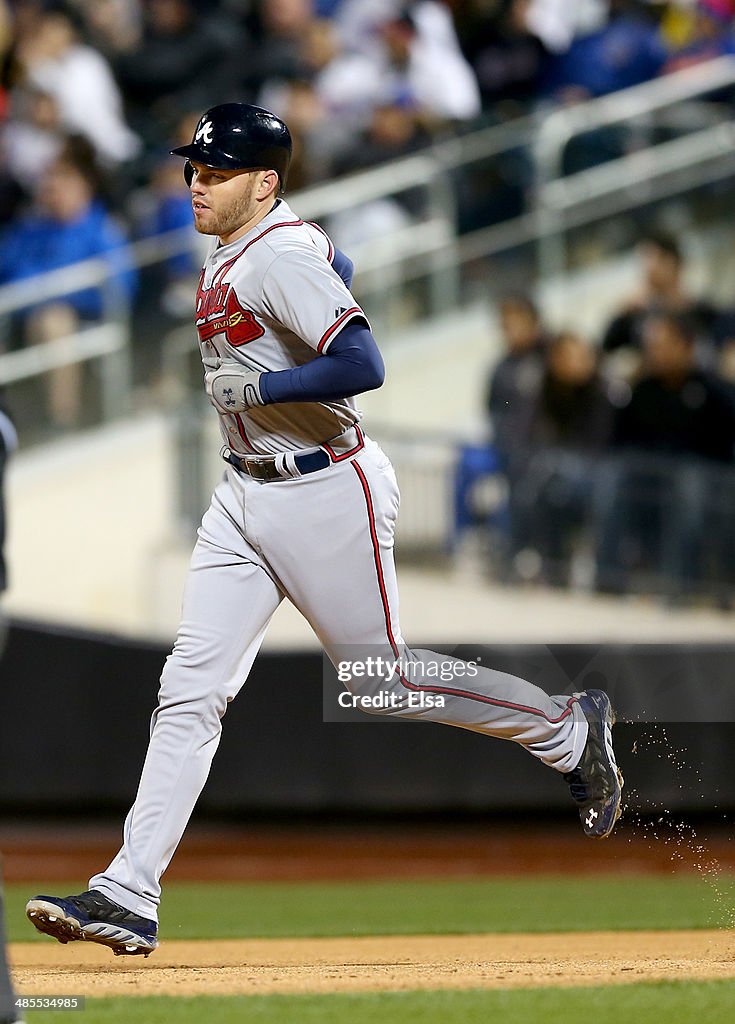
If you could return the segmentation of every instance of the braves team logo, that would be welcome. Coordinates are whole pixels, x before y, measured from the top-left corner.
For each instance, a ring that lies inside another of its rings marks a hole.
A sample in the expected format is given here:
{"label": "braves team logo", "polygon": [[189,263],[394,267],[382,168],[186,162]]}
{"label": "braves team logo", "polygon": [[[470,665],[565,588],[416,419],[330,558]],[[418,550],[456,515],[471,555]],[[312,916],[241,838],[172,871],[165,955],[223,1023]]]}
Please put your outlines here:
{"label": "braves team logo", "polygon": [[207,121],[200,124],[197,128],[195,136],[195,142],[200,142],[203,140],[205,144],[211,144],[212,142],[213,123],[211,121]]}
{"label": "braves team logo", "polygon": [[235,348],[242,346],[264,335],[265,329],[256,319],[251,311],[243,309],[231,284],[220,284],[209,290],[198,289],[196,303],[196,326],[200,341],[204,342],[223,332],[228,343]]}

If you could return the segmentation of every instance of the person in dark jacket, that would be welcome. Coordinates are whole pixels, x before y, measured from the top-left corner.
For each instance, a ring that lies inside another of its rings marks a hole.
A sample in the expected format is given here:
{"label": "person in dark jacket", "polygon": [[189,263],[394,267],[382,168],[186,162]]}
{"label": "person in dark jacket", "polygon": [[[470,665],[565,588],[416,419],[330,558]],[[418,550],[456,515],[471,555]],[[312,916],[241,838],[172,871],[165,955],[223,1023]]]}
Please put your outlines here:
{"label": "person in dark jacket", "polygon": [[603,351],[608,354],[624,351],[639,360],[643,346],[643,328],[648,317],[656,312],[684,314],[688,317],[698,336],[706,343],[718,323],[718,311],[711,303],[690,293],[685,280],[685,265],[684,254],[677,238],[666,231],[652,230],[642,236],[637,247],[641,278],[638,290],[630,297],[625,305],[612,319],[604,330],[602,341]]}
{"label": "person in dark jacket", "polygon": [[528,432],[529,418],[533,410],[543,374],[545,346],[548,337],[538,309],[531,297],[522,293],[510,293],[499,302],[499,315],[504,353],[492,369],[487,386],[486,406],[491,425],[494,445],[507,469],[512,472],[513,467],[525,458],[524,447]]}
{"label": "person in dark jacket", "polygon": [[574,332],[562,332],[549,342],[544,375],[528,422],[528,433],[523,443],[528,455],[525,472],[511,484],[511,504],[516,520],[527,524],[522,531],[528,548],[536,557],[526,564],[535,566],[542,581],[562,586],[569,584],[571,561],[576,535],[588,521],[593,491],[592,483],[595,460],[610,442],[614,415],[611,387],[599,372],[597,354],[584,338]]}
{"label": "person in dark jacket", "polygon": [[[675,596],[691,591],[701,579],[709,547],[722,539],[722,526],[733,500],[733,474],[735,470],[735,403],[724,382],[698,367],[695,354],[695,325],[685,316],[674,313],[653,313],[643,324],[643,373],[616,417],[613,440],[616,455],[600,474],[599,508],[601,528],[598,553],[598,584],[602,590],[624,590],[631,570],[653,560],[654,571],[663,575],[670,593]],[[719,566],[722,572],[730,572],[726,565]]]}

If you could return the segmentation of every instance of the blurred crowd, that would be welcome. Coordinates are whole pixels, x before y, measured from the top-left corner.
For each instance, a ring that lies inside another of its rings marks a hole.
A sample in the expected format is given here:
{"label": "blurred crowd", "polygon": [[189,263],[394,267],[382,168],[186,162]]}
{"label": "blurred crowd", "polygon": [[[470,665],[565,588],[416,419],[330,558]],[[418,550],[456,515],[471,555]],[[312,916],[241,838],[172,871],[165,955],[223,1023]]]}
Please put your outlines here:
{"label": "blurred crowd", "polygon": [[509,294],[499,304],[499,318],[505,350],[488,380],[487,407],[493,434],[493,453],[507,479],[509,495],[504,526],[507,542],[505,572],[512,578],[565,586],[572,582],[575,551],[583,544],[594,565],[594,585],[600,592],[623,593],[640,586],[666,593],[674,602],[704,593],[730,603],[735,593],[735,339],[734,313],[687,291],[684,258],[678,238],[658,230],[642,237],[638,246],[639,285],[597,339],[588,339],[573,331],[550,332],[530,295]]}
{"label": "blurred crowd", "polygon": [[276,110],[290,125],[297,140],[291,188],[403,155],[444,133],[508,119],[550,103],[572,103],[638,83],[695,62],[734,51],[735,0],[414,0],[0,0],[0,106],[1,132],[0,223],[11,221],[42,187],[43,176],[73,136],[85,141],[104,181],[103,197],[134,221],[128,198],[141,187],[167,198],[166,154],[172,143],[188,138],[197,115],[209,106],[234,99],[259,103]]}
{"label": "blurred crowd", "polygon": [[[169,148],[189,140],[200,112],[214,104],[235,99],[262,104],[284,117],[295,136],[295,152],[289,180],[290,190],[410,153],[433,140],[557,104],[573,104],[734,49],[735,0],[390,0],[0,0],[0,284],[96,255],[111,262],[121,289],[145,304],[147,278],[140,282],[114,253],[126,239],[151,236],[191,224],[190,202]],[[517,155],[457,176],[455,199],[460,232],[510,217],[524,209],[529,185],[529,163]],[[90,292],[75,297],[57,317],[21,317],[5,330],[0,349],[41,341],[99,316],[99,301]],[[74,422],[77,413],[70,372],[51,397],[53,417],[61,425]],[[621,140],[598,136],[581,140],[570,156],[574,169]],[[154,281],[156,294],[194,269],[184,256],[167,264],[168,281]],[[417,215],[396,202],[389,211],[395,221]]]}
{"label": "blurred crowd", "polygon": [[[188,317],[194,257],[181,256],[140,274],[130,265],[124,242],[191,225],[190,200],[169,149],[188,140],[202,110],[232,100],[260,103],[280,113],[296,137],[290,190],[399,157],[446,136],[613,92],[723,54],[735,53],[735,0],[190,0],[0,0],[0,285],[95,256],[108,263],[111,289],[134,310],[133,333],[140,351],[148,351],[146,330],[159,341],[158,315]],[[509,296],[501,306],[508,353],[494,373],[489,401],[498,456],[509,481],[508,572],[564,582],[570,571],[570,546],[581,524],[593,521],[598,586],[614,590],[628,585],[618,568],[658,559],[674,580],[706,572],[698,546],[702,529],[723,535],[703,496],[729,493],[708,470],[732,464],[732,382],[735,375],[735,328],[724,313],[686,295],[677,240],[658,237],[643,244],[641,289],[593,347],[572,332],[552,338],[529,296]],[[32,304],[0,322],[0,352],[55,340],[100,320],[109,309],[109,296],[90,286],[58,300]],[[510,217],[524,208],[524,165],[514,162],[509,171],[484,167],[455,182],[460,231]],[[84,423],[80,366],[71,365],[49,372],[43,410],[55,432]],[[630,495],[641,492],[672,501],[679,512],[669,529],[642,515]],[[611,137],[599,134],[570,149],[568,171],[594,163]],[[640,463],[599,457],[626,450],[641,454]]]}

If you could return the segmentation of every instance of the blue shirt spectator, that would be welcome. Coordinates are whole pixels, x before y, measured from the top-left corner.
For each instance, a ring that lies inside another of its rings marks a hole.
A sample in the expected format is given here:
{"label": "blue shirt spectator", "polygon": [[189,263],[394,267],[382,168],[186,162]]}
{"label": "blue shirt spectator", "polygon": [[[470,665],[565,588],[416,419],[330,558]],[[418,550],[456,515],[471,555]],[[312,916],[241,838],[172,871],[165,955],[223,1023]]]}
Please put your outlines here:
{"label": "blue shirt spectator", "polygon": [[[96,256],[103,256],[112,268],[114,281],[124,299],[131,298],[136,286],[136,276],[125,249],[126,237],[95,194],[93,176],[84,168],[63,155],[52,164],[40,182],[35,209],[8,226],[0,240],[0,283],[22,280]],[[102,298],[99,288],[87,288],[62,297],[62,301],[73,309],[81,320],[97,320],[103,315]]]}
{"label": "blue shirt spectator", "polygon": [[575,87],[592,97],[601,96],[642,83],[655,77],[662,71],[668,55],[658,27],[643,16],[626,12],[614,18],[601,30],[575,40],[567,52],[553,62],[549,84],[552,92]]}

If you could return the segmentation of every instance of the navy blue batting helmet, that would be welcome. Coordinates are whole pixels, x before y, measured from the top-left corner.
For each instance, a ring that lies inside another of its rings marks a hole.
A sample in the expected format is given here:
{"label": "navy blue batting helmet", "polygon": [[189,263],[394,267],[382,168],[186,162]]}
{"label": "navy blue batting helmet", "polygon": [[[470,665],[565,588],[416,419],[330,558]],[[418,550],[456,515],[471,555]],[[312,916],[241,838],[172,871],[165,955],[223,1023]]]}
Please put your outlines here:
{"label": "navy blue batting helmet", "polygon": [[[191,143],[171,150],[172,154],[218,169],[273,169],[278,173],[281,191],[284,189],[292,150],[292,139],[287,125],[273,113],[261,107],[240,103],[226,103],[214,107],[205,112],[199,120]],[[187,184],[191,183],[193,171],[188,162],[184,171]]]}

